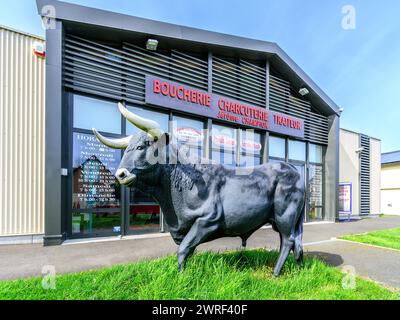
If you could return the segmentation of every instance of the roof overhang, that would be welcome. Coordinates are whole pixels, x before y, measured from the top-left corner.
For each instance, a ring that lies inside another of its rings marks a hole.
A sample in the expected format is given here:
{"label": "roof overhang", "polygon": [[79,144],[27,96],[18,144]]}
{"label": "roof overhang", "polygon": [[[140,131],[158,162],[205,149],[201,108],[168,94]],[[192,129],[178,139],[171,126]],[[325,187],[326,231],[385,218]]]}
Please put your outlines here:
{"label": "roof overhang", "polygon": [[280,73],[286,76],[295,88],[307,87],[310,92],[308,98],[314,106],[327,115],[340,115],[340,109],[297,64],[275,43],[219,33],[141,18],[73,4],[54,0],[37,0],[38,13],[42,16],[47,15],[41,10],[45,6],[53,6],[56,19],[62,20],[66,27],[86,33],[99,34],[96,30],[102,29],[101,35],[113,32],[112,38],[115,39],[115,31],[119,31],[121,39],[125,39],[132,35],[145,37],[152,36],[165,39],[172,44],[178,44],[182,47],[195,44],[199,50],[203,48],[209,48],[216,52],[226,52],[228,48],[232,54],[256,58],[268,58],[275,67],[279,68]]}

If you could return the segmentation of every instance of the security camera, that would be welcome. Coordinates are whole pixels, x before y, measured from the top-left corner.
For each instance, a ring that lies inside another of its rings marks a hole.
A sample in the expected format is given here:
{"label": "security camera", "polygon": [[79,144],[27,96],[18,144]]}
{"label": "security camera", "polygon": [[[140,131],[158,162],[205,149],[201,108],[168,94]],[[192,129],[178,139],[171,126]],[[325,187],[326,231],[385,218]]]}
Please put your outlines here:
{"label": "security camera", "polygon": [[355,150],[356,153],[362,153],[360,152],[364,151],[364,147],[362,147]]}

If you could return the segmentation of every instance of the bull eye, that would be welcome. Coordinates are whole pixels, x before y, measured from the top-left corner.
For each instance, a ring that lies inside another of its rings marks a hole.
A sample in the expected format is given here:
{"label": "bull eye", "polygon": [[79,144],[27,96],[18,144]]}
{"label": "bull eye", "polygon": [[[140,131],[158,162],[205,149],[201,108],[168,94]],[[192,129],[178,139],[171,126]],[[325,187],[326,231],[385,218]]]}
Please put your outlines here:
{"label": "bull eye", "polygon": [[135,149],[139,150],[143,150],[145,148],[143,146],[139,146]]}

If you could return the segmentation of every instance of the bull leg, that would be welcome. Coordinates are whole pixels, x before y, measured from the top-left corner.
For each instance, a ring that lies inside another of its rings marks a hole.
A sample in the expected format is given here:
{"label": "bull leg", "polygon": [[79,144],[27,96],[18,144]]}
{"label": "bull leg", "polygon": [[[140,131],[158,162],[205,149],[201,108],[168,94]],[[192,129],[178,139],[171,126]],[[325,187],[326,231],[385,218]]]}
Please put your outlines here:
{"label": "bull leg", "polygon": [[275,276],[279,276],[281,272],[283,266],[289,254],[293,247],[294,243],[295,242],[283,236],[281,236],[282,242],[281,240],[281,245],[280,254],[278,260],[274,269],[274,271],[273,275]]}
{"label": "bull leg", "polygon": [[276,226],[280,235],[281,242],[280,247],[280,254],[274,270],[274,276],[278,276],[281,272],[283,266],[291,250],[294,249],[295,239],[295,231],[296,223],[298,219],[298,208],[296,202],[290,201],[284,210],[280,212],[275,212],[275,218]]}
{"label": "bull leg", "polygon": [[250,231],[252,232],[249,232],[240,236],[242,241],[242,249],[245,249],[247,245],[247,241],[249,237],[253,234],[254,231]]}
{"label": "bull leg", "polygon": [[193,254],[196,247],[205,240],[217,230],[219,226],[215,222],[211,221],[207,221],[207,218],[198,218],[194,223],[185,237],[179,246],[178,251],[178,265],[179,271],[183,271],[188,257]]}

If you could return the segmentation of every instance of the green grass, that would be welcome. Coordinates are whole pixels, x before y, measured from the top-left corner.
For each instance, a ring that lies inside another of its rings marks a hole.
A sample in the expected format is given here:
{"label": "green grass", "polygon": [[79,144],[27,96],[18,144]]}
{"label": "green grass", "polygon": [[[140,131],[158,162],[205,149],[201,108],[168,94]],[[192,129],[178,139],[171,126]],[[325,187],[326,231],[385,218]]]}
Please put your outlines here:
{"label": "green grass", "polygon": [[345,289],[341,286],[344,275],[338,269],[328,266],[316,258],[306,258],[304,268],[299,268],[291,256],[281,277],[275,278],[271,275],[272,269],[277,257],[277,252],[258,249],[252,250],[218,253],[209,252],[196,254],[189,260],[186,270],[181,274],[177,270],[176,256],[171,256],[154,260],[116,266],[101,270],[58,276],[56,280],[56,290],[46,290],[41,287],[41,278],[0,282],[0,299],[175,299],[319,299],[399,299],[400,295],[369,280],[357,278],[355,289]]}
{"label": "green grass", "polygon": [[389,229],[371,232],[363,234],[349,235],[341,237],[341,239],[349,240],[358,242],[363,243],[375,245],[383,247],[391,248],[400,250],[400,228],[396,228],[394,229]]}

